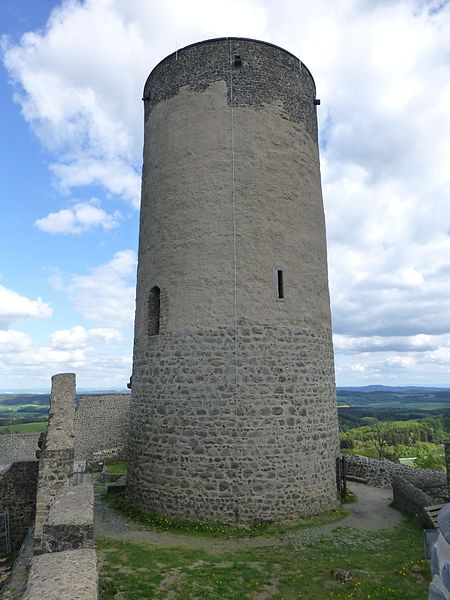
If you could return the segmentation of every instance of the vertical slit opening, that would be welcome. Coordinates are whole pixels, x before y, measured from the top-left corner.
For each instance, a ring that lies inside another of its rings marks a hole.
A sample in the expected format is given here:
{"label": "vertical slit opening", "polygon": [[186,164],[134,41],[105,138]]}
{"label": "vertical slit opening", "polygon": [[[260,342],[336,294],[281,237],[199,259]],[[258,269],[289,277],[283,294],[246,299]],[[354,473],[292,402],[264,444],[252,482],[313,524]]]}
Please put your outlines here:
{"label": "vertical slit opening", "polygon": [[150,291],[148,303],[148,332],[149,336],[159,335],[160,325],[160,287],[154,286]]}
{"label": "vertical slit opening", "polygon": [[283,272],[281,269],[277,269],[277,293],[278,299],[284,299],[284,287],[283,276]]}

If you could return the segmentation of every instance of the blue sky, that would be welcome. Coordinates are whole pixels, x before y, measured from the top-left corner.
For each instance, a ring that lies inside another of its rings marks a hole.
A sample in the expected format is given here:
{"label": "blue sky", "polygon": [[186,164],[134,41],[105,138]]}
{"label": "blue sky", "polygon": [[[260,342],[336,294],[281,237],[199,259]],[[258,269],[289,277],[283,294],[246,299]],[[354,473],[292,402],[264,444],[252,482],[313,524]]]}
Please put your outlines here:
{"label": "blue sky", "polygon": [[126,385],[131,371],[132,334],[142,138],[141,90],[153,65],[177,47],[206,38],[228,35],[254,37],[276,43],[300,56],[313,73],[322,103],[319,109],[322,153],[321,159],[329,254],[329,268],[338,385],[393,384],[450,385],[450,125],[447,113],[450,102],[450,3],[403,0],[330,2],[240,0],[194,1],[93,0],[60,2],[45,0],[3,0],[0,5],[1,65],[0,71],[2,135],[0,168],[3,217],[0,226],[0,389],[48,387],[51,374],[75,370],[80,387],[108,388]]}

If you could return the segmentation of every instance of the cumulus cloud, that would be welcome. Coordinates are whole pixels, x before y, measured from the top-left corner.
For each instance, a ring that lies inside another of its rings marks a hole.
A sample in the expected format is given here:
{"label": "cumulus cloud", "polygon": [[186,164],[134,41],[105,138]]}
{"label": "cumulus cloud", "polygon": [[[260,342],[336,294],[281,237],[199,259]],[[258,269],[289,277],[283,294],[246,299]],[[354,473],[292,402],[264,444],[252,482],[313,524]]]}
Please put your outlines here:
{"label": "cumulus cloud", "polygon": [[61,273],[58,277],[52,276],[51,280],[56,287],[67,294],[75,310],[89,321],[99,325],[103,325],[108,328],[94,330],[97,336],[105,335],[112,331],[111,326],[120,327],[132,323],[134,314],[136,254],[131,250],[124,250],[116,253],[108,263],[92,268],[88,275],[73,274],[65,281]]}
{"label": "cumulus cloud", "polygon": [[40,298],[32,300],[0,284],[0,329],[7,329],[15,322],[22,319],[42,319],[49,318],[52,313],[52,308]]}
{"label": "cumulus cloud", "polygon": [[31,337],[19,331],[0,331],[0,380],[4,384],[8,382],[11,387],[29,387],[31,380],[34,387],[49,388],[51,376],[58,372],[76,372],[78,385],[82,387],[103,388],[120,387],[124,389],[131,372],[131,359],[128,346],[124,344],[122,332],[113,328],[87,328],[77,325],[69,329],[56,331],[49,335],[47,344],[34,346]]}
{"label": "cumulus cloud", "polygon": [[265,9],[256,2],[237,0],[222,0],[212,3],[196,0],[188,4],[179,0],[163,3],[143,3],[139,0],[88,0],[64,2],[53,10],[44,31],[26,33],[17,46],[4,41],[4,62],[16,86],[16,99],[20,103],[23,114],[41,140],[59,158],[50,168],[63,189],[99,183],[110,193],[121,197],[137,207],[139,202],[142,131],[142,111],[140,104],[144,82],[154,64],[178,46],[212,35],[228,35],[231,29],[242,35],[261,37],[265,23]]}
{"label": "cumulus cloud", "polygon": [[27,352],[31,347],[31,338],[26,334],[22,332],[11,330],[0,330],[0,357],[9,356],[13,354]]}
{"label": "cumulus cloud", "polygon": [[122,334],[119,330],[112,328],[94,328],[89,330],[79,325],[65,330],[59,330],[53,333],[50,337],[51,344],[53,348],[62,349],[84,348],[90,343],[100,341],[108,343],[120,341],[122,340]]}
{"label": "cumulus cloud", "polygon": [[347,335],[334,334],[333,338],[335,351],[347,354],[355,354],[371,352],[422,352],[431,351],[436,348],[444,346],[450,347],[450,334],[433,336],[421,334],[410,336],[393,336],[395,337],[383,336],[354,337]]}
{"label": "cumulus cloud", "polygon": [[57,212],[51,212],[45,217],[35,220],[35,226],[44,231],[50,233],[79,234],[96,227],[100,227],[107,230],[118,227],[119,214],[110,215],[100,208],[99,201],[93,198],[91,201],[78,203],[70,208],[63,209]]}

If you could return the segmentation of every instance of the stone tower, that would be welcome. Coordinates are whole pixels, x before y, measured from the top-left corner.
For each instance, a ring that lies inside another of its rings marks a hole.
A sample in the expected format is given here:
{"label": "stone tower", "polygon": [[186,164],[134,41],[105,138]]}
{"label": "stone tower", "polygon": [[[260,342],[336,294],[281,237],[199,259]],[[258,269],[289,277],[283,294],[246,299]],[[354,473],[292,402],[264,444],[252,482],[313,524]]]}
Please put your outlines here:
{"label": "stone tower", "polygon": [[145,131],[130,432],[129,501],[141,510],[196,519],[237,523],[294,518],[336,507],[335,458],[339,448],[327,268],[325,229],[319,166],[315,84],[309,70],[292,54],[271,44],[243,38],[219,38],[190,45],[165,58],[152,70],[144,89]]}

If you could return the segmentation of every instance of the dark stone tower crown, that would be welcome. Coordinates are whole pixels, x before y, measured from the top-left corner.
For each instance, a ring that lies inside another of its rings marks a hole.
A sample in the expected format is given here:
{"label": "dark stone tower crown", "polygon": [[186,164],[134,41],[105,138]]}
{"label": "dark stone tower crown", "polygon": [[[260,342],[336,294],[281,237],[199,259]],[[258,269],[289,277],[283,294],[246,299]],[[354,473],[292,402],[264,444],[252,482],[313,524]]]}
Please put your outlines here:
{"label": "dark stone tower crown", "polygon": [[144,89],[145,131],[130,434],[129,499],[137,508],[164,514],[228,522],[280,520],[318,512],[336,506],[335,456],[339,452],[324,221],[318,150],[315,87],[311,74],[293,55],[271,44],[242,38],[222,38],[191,45],[164,59],[151,73]]}

